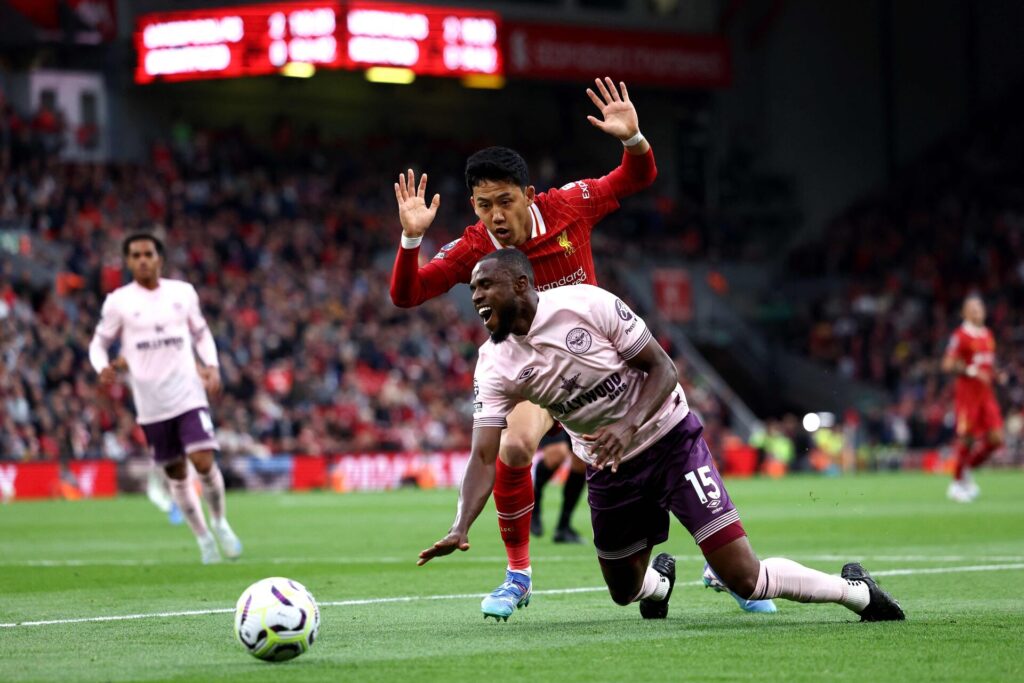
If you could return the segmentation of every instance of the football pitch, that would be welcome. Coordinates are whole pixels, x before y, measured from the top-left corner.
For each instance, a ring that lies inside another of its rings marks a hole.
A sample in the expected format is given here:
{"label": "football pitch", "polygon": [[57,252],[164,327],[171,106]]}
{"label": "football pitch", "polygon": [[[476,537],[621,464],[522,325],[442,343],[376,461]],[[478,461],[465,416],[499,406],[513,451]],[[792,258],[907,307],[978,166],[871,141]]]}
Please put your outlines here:
{"label": "football pitch", "polygon": [[[645,622],[635,606],[618,607],[607,597],[592,546],[567,546],[533,540],[534,598],[505,624],[481,618],[479,599],[503,579],[504,556],[490,505],[471,533],[472,549],[416,568],[416,553],[448,530],[455,504],[455,491],[404,491],[376,494],[230,494],[229,517],[246,546],[240,561],[203,567],[187,527],[174,527],[140,495],[106,501],[19,503],[0,507],[0,681],[398,681],[660,681],[757,680],[780,681],[1024,681],[1024,471],[995,471],[978,476],[983,496],[971,506],[945,500],[945,478],[913,474],[871,475],[832,479],[726,480],[756,550],[761,557],[784,556],[836,574],[846,561],[860,560],[905,607],[906,623],[861,624],[843,607],[779,602],[777,615],[745,614],[729,598],[698,585],[703,563],[689,535],[675,521],[665,549],[677,555],[679,574],[667,621]],[[266,664],[247,655],[232,633],[233,606],[243,589],[257,579],[278,575],[304,582],[323,607],[320,637],[308,654],[286,664]],[[550,485],[544,508],[549,523],[557,516],[561,487]],[[588,511],[582,504],[575,525],[589,537]]]}

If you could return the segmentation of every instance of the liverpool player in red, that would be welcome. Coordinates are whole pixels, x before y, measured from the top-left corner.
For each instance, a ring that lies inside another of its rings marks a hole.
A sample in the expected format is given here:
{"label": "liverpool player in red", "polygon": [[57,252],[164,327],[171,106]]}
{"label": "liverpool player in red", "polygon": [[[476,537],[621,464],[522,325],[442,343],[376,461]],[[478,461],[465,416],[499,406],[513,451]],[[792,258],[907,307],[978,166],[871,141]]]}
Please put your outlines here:
{"label": "liverpool player in red", "polygon": [[[507,148],[493,147],[478,151],[467,160],[466,181],[477,222],[466,228],[461,238],[449,243],[426,265],[419,267],[419,246],[441,203],[439,194],[426,203],[427,174],[422,175],[417,185],[412,169],[399,177],[395,190],[403,233],[392,275],[391,298],[398,307],[413,307],[442,294],[461,282],[467,284],[476,261],[486,254],[502,248],[520,248],[529,258],[535,271],[538,291],[569,284],[597,284],[590,244],[590,233],[597,221],[618,208],[620,199],[650,186],[657,174],[652,148],[640,132],[637,114],[623,82],[616,86],[610,78],[595,79],[596,88],[585,91],[599,111],[601,117],[587,116],[592,125],[622,142],[624,150],[621,164],[604,177],[580,180],[539,194],[529,182],[526,163],[519,154]],[[549,413],[525,401],[510,414],[502,437],[493,490],[501,534],[509,558],[505,582],[482,601],[483,614],[505,619],[518,607],[528,603],[532,585],[529,549],[531,512],[535,504],[530,467],[541,438],[554,425]]]}
{"label": "liverpool player in red", "polygon": [[946,492],[949,498],[958,502],[972,502],[980,491],[970,474],[971,469],[978,467],[1003,443],[1003,419],[992,386],[998,376],[995,370],[995,340],[990,330],[984,326],[986,312],[982,298],[973,294],[964,301],[962,313],[964,321],[951,337],[942,364],[943,371],[956,374],[954,393],[956,424],[956,458],[954,478]]}

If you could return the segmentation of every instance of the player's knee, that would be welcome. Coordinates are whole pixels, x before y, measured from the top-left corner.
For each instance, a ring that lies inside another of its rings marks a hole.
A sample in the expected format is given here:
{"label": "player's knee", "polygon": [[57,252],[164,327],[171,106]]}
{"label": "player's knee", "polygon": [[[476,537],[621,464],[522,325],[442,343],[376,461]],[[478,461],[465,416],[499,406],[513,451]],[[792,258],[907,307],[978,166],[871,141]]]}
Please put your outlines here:
{"label": "player's knee", "polygon": [[641,590],[636,586],[629,586],[631,587],[608,585],[609,592],[613,602],[620,606],[626,606],[632,603]]}
{"label": "player's knee", "polygon": [[214,463],[214,455],[212,451],[199,451],[189,455],[189,458],[196,470],[200,475],[205,475],[209,473]]}
{"label": "player's knee", "polygon": [[171,463],[164,465],[164,470],[166,474],[170,479],[179,480],[185,479],[187,472],[185,461],[181,459]]}
{"label": "player's knee", "polygon": [[531,462],[536,449],[536,444],[528,444],[523,437],[516,435],[509,435],[502,441],[499,456],[506,465],[516,468],[524,467],[528,466]]}

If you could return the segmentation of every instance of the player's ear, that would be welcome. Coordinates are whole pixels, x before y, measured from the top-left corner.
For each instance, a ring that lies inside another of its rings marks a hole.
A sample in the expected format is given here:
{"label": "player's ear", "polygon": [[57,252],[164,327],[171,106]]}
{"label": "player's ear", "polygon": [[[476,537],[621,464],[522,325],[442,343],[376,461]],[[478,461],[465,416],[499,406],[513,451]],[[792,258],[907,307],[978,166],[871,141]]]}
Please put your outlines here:
{"label": "player's ear", "polygon": [[524,194],[526,198],[528,206],[534,202],[535,198],[536,191],[534,185],[530,185],[525,188]]}

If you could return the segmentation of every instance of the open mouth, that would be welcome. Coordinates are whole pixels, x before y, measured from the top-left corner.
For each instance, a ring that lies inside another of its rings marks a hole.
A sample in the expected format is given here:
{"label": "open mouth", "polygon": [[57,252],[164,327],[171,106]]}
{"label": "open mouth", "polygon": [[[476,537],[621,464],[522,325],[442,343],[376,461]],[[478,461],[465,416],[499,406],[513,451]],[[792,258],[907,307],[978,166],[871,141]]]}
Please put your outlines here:
{"label": "open mouth", "polygon": [[493,309],[489,306],[484,306],[478,309],[478,314],[485,323],[489,321],[493,313]]}
{"label": "open mouth", "polygon": [[512,232],[507,228],[502,227],[495,230],[495,236],[501,240],[505,240],[509,238]]}

